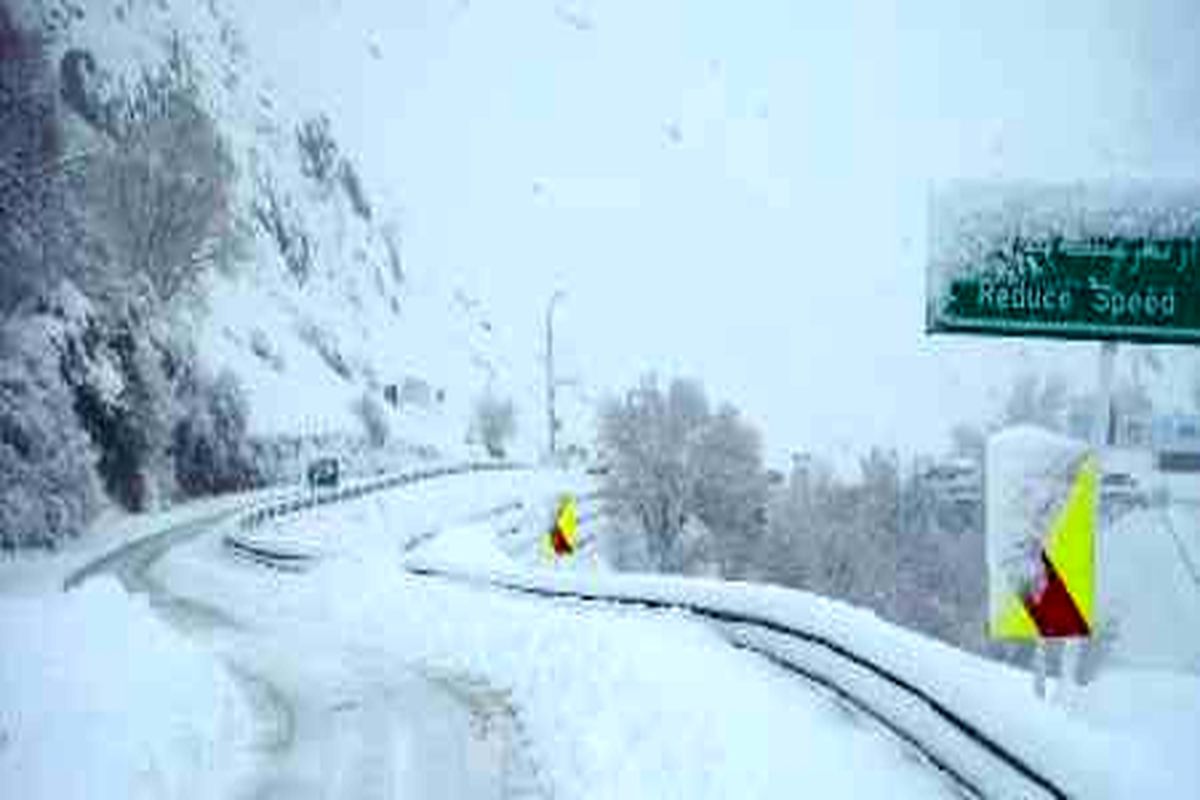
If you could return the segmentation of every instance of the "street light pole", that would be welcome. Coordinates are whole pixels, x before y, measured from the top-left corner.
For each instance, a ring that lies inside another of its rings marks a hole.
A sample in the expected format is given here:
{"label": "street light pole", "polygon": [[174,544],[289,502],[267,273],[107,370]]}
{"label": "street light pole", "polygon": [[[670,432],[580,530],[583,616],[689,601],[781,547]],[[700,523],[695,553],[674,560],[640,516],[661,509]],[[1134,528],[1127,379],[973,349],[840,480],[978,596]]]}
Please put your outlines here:
{"label": "street light pole", "polygon": [[548,428],[548,453],[551,463],[556,457],[556,448],[558,421],[556,411],[556,382],[554,366],[553,313],[557,302],[566,294],[561,290],[555,290],[548,303],[546,313],[546,397]]}

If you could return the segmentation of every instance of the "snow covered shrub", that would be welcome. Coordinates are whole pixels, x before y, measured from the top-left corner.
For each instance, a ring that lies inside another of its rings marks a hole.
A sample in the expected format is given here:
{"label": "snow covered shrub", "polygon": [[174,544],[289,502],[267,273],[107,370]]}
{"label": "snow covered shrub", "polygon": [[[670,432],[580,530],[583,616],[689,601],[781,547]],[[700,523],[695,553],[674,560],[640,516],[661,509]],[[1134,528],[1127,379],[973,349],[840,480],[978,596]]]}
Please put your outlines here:
{"label": "snow covered shrub", "polygon": [[272,343],[266,332],[259,328],[255,328],[251,331],[249,344],[254,355],[266,363],[276,372],[282,372],[286,365],[284,357]]}
{"label": "snow covered shrub", "polygon": [[330,186],[334,178],[338,157],[338,147],[332,136],[330,122],[326,115],[322,114],[302,121],[297,131],[297,143],[299,150],[301,173],[324,187]]}
{"label": "snow covered shrub", "polygon": [[281,194],[268,173],[259,174],[257,182],[258,190],[253,206],[253,214],[260,227],[274,242],[289,271],[300,285],[304,285],[312,273],[314,265],[313,246],[300,213],[286,195]]}
{"label": "snow covered shrub", "polygon": [[[631,552],[643,550],[651,568],[668,571],[694,570],[715,567],[726,575],[738,575],[745,571],[765,525],[766,484],[757,432],[740,418],[735,409],[726,405],[713,415],[701,384],[676,379],[664,393],[653,378],[648,378],[622,398],[607,401],[601,409],[599,447],[610,468],[604,478],[605,494],[613,516],[630,521],[645,539],[644,548],[628,548]],[[702,525],[690,525],[693,518]]]}
{"label": "snow covered shrub", "polygon": [[302,121],[297,131],[297,143],[299,151],[301,173],[315,182],[322,189],[322,198],[327,198],[335,179],[340,183],[354,212],[368,222],[372,217],[371,208],[357,171],[349,159],[339,154],[339,148],[332,134],[330,120],[326,115],[320,114]]}
{"label": "snow covered shrub", "polygon": [[475,439],[484,446],[490,457],[500,459],[505,457],[507,444],[515,432],[516,426],[515,406],[511,400],[498,398],[490,392],[485,392],[476,403],[472,428]]}
{"label": "snow covered shrub", "polygon": [[214,119],[203,106],[187,56],[178,44],[169,63],[159,71],[146,73],[124,101],[116,144],[99,152],[89,163],[90,206],[117,267],[128,277],[119,290],[123,296],[148,294],[151,301],[166,304],[193,288],[205,268],[214,262],[234,229],[231,199],[234,165]]}
{"label": "snow covered shrub", "polygon": [[370,221],[372,214],[370,205],[357,171],[348,159],[343,158],[339,166],[339,178],[349,200],[352,208],[363,220]]}
{"label": "snow covered shrub", "polygon": [[[399,286],[405,282],[405,275],[400,252],[400,235],[398,226],[393,222],[387,222],[379,228],[387,254],[388,262],[394,282]],[[1197,386],[1200,387],[1200,375],[1198,373]],[[1200,397],[1200,388],[1198,389],[1198,397]]]}
{"label": "snow covered shrub", "polygon": [[351,380],[353,376],[350,364],[340,351],[336,337],[332,332],[310,321],[305,320],[298,323],[297,330],[300,339],[313,348],[327,365],[340,377],[346,380]]}
{"label": "snow covered shrub", "polygon": [[0,332],[0,547],[8,551],[18,547],[53,547],[64,538],[80,533],[95,512],[99,497],[93,470],[93,456],[73,411],[70,392],[61,375],[58,356],[45,325],[27,326],[24,321],[9,321]]}
{"label": "snow covered shrub", "polygon": [[[708,543],[712,552],[707,560],[715,562],[724,576],[745,577],[752,562],[765,526],[767,483],[762,461],[760,436],[756,430],[741,420],[736,409],[725,404],[697,430],[691,455],[693,476],[692,501],[695,516],[712,535]],[[699,557],[687,559],[694,564]]]}
{"label": "snow covered shrub", "polygon": [[175,480],[182,495],[188,497],[248,489],[261,483],[261,476],[255,465],[247,434],[248,404],[240,384],[233,372],[223,371],[213,379],[199,370],[189,370],[177,384],[176,392],[180,400],[180,416],[173,427],[170,449],[174,466]]}
{"label": "snow covered shrub", "polygon": [[764,579],[872,608],[887,619],[972,650],[984,651],[985,584],[982,523],[977,509],[962,508],[946,515],[945,504],[920,471],[903,472],[895,452],[876,448],[860,459],[860,477],[856,480],[840,479],[830,465],[818,459],[808,460],[794,470],[787,484],[777,487],[771,499],[768,530],[758,558]]}
{"label": "snow covered shrub", "polygon": [[370,447],[380,448],[387,444],[390,437],[390,431],[385,409],[378,399],[372,394],[363,394],[354,404],[353,410],[363,426]]}
{"label": "snow covered shrub", "polygon": [[125,508],[132,511],[148,510],[156,506],[163,483],[170,475],[166,459],[172,413],[169,383],[163,369],[163,359],[159,346],[128,320],[119,320],[98,331],[98,346],[107,351],[116,371],[115,384],[110,386],[84,381],[74,385],[76,408],[82,422],[99,452],[98,469],[107,493]]}

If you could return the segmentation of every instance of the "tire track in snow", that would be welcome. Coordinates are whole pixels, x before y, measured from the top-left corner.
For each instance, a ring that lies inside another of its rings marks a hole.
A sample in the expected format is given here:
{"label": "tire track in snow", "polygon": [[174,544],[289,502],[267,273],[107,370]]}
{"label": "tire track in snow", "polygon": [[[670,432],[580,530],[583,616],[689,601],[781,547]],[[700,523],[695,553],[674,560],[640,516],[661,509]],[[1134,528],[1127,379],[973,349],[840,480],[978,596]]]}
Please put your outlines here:
{"label": "tire track in snow", "polygon": [[464,673],[428,668],[422,670],[428,680],[439,685],[472,712],[472,734],[481,747],[488,747],[499,761],[501,776],[501,796],[507,800],[551,800],[553,796],[534,756],[534,747],[508,691],[494,688],[484,679]]}
{"label": "tire track in snow", "polygon": [[[470,796],[544,800],[550,797],[531,754],[530,741],[508,696],[466,676],[442,674],[411,665],[401,680],[342,681],[337,698],[311,696],[301,672],[280,676],[280,658],[273,665],[256,654],[253,628],[235,614],[216,605],[175,594],[154,573],[155,566],[174,549],[226,527],[227,522],[263,512],[270,504],[215,513],[170,527],[127,544],[77,570],[64,582],[67,591],[100,574],[113,574],[129,592],[147,596],[152,608],[181,633],[220,649],[224,665],[242,691],[255,717],[253,776],[237,791],[238,798],[393,797],[398,783],[395,771],[397,737],[413,705],[435,708],[424,716],[448,720],[460,709],[470,736],[461,738],[461,730],[441,730],[438,746],[452,748],[461,743],[493,786],[474,785]],[[399,489],[461,471],[440,470],[393,480],[388,488]],[[476,516],[489,517],[520,510],[524,504],[518,500]],[[466,783],[456,789],[441,788],[446,797],[465,796]],[[362,493],[384,489],[382,485],[365,488]],[[415,796],[429,796],[420,787]]]}

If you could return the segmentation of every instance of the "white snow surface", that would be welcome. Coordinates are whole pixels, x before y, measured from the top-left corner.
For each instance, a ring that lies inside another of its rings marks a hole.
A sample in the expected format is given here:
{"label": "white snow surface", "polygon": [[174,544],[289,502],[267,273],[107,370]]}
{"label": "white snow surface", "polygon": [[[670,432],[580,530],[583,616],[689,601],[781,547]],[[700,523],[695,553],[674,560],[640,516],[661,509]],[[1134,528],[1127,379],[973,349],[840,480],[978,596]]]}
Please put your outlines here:
{"label": "white snow surface", "polygon": [[[317,547],[321,556],[308,573],[286,574],[231,559],[217,536],[201,537],[170,551],[153,569],[153,578],[176,595],[220,611],[245,626],[236,647],[279,673],[297,697],[337,695],[336,684],[402,686],[413,713],[457,714],[444,694],[421,702],[422,678],[481,687],[514,718],[514,741],[488,744],[485,756],[453,745],[453,725],[429,740],[429,719],[413,719],[394,737],[394,782],[425,796],[452,796],[465,786],[483,794],[506,769],[495,764],[514,748],[527,750],[544,794],[558,798],[791,797],[802,791],[830,797],[931,797],[954,794],[944,778],[878,725],[757,655],[734,648],[721,630],[680,609],[650,610],[581,600],[534,598],[483,585],[494,582],[714,608],[757,616],[815,633],[841,644],[923,689],[1079,797],[1199,796],[1200,775],[1187,758],[1200,747],[1200,681],[1179,673],[1115,671],[1083,690],[1061,692],[1053,705],[1034,701],[1028,674],[967,654],[886,623],[864,610],[791,590],[707,580],[600,573],[586,567],[538,569],[526,535],[507,540],[496,533],[513,519],[498,510],[523,499],[520,524],[534,527],[561,490],[588,491],[587,476],[550,472],[479,473],[433,480],[291,518],[257,534]],[[145,605],[101,578],[75,594],[0,599],[0,634],[23,645],[2,673],[0,778],[24,797],[121,796],[215,796],[233,786],[252,725],[220,663],[166,628]],[[458,581],[410,574],[404,565],[434,567],[462,577]],[[792,644],[734,637],[787,657]],[[890,702],[869,685],[845,678],[874,703]],[[363,732],[348,728],[337,740],[349,748]],[[998,777],[991,790],[1012,797],[1011,784]],[[63,751],[75,754],[69,770],[61,769]],[[429,539],[409,553],[408,542]]]}
{"label": "white snow surface", "polygon": [[[1200,792],[1200,784],[1185,784],[1187,791],[1179,795],[1178,775],[1148,739],[1138,733],[1099,725],[1035,700],[1028,674],[972,655],[882,621],[871,612],[804,593],[768,586],[666,576],[594,575],[543,570],[481,570],[450,562],[432,562],[416,557],[409,564],[457,575],[482,583],[498,581],[514,585],[582,592],[594,597],[640,598],[746,614],[820,635],[851,650],[927,692],[1043,774],[1068,787],[1073,796],[1101,798],[1139,797],[1151,786],[1168,796],[1194,796]],[[1188,730],[1160,729],[1160,736],[1188,736]],[[878,691],[873,701],[888,702]]]}
{"label": "white snow surface", "polygon": [[212,593],[216,580],[231,604],[253,603],[258,621],[302,651],[327,652],[330,648],[387,653],[397,666],[414,665],[425,672],[470,675],[508,697],[529,739],[549,795],[562,798],[624,798],[793,797],[799,787],[831,797],[933,797],[948,793],[938,777],[910,760],[895,744],[761,659],[733,649],[714,632],[679,613],[637,613],[570,602],[540,602],[403,575],[394,562],[330,562],[312,574],[230,582],[227,573],[203,571],[204,558],[185,563],[173,558],[168,573],[174,586],[190,583],[189,593]]}
{"label": "white snow surface", "polygon": [[0,598],[0,636],[7,650],[0,666],[0,780],[4,796],[29,800],[68,800],[72,798],[190,798],[227,796],[242,775],[250,719],[240,691],[215,657],[174,632],[151,611],[144,598],[128,596],[111,578],[100,578],[71,593]]}
{"label": "white snow surface", "polygon": [[[343,510],[343,527],[336,528],[331,508],[322,529],[328,540],[322,559],[308,572],[292,575],[232,561],[215,540],[197,540],[172,551],[156,569],[156,578],[184,597],[223,608],[251,622],[259,633],[299,654],[348,653],[422,674],[464,676],[494,691],[510,705],[547,795],[559,798],[637,798],[794,797],[799,790],[829,797],[933,797],[953,794],[941,776],[913,757],[893,737],[764,659],[734,648],[709,626],[676,611],[649,612],[574,601],[539,600],[405,573],[400,564],[405,541],[424,532],[427,521],[478,517],[519,490],[537,498],[562,487],[561,476],[486,474],[419,485],[396,491],[386,501],[390,515],[369,510],[377,500],[363,500]],[[506,568],[523,575],[500,545],[487,543],[487,521],[479,519],[447,530],[416,552],[490,574]],[[400,736],[399,764],[412,762]]]}
{"label": "white snow surface", "polygon": [[1172,670],[1134,669],[1122,667],[1103,671],[1094,682],[1082,687],[1063,687],[1067,691],[1060,691],[1057,701],[1074,714],[1095,724],[1123,731],[1138,738],[1143,748],[1153,749],[1158,756],[1171,789],[1165,797],[1200,797],[1200,763],[1195,756],[1200,750],[1200,675]]}
{"label": "white snow surface", "polygon": [[[1089,694],[1063,694],[1062,707],[1035,701],[1028,673],[981,659],[883,622],[869,612],[799,592],[755,585],[655,576],[610,575],[584,569],[536,569],[537,555],[504,550],[504,541],[488,543],[487,510],[522,492],[553,498],[554,483],[536,475],[475,476],[414,487],[375,499],[375,513],[363,513],[369,502],[324,511],[325,558],[313,572],[299,576],[265,574],[262,569],[228,570],[210,544],[196,543],[170,558],[163,573],[173,589],[206,602],[255,609],[259,624],[307,648],[381,649],[398,662],[437,672],[471,675],[511,697],[555,797],[788,796],[797,785],[816,786],[832,796],[926,796],[947,788],[891,737],[755,655],[735,652],[718,632],[686,612],[622,608],[570,599],[534,599],[484,586],[490,582],[581,592],[598,597],[645,598],[748,614],[818,634],[859,654],[928,693],[1076,797],[1135,797],[1150,789],[1166,796],[1195,796],[1200,786],[1191,772],[1174,769],[1169,756],[1199,742],[1187,714],[1167,714],[1162,689],[1155,711],[1142,710],[1126,696],[1089,688]],[[990,775],[975,750],[958,758],[998,796],[1023,796],[1001,769]],[[873,682],[845,675],[845,681],[876,709],[910,707]],[[962,748],[917,708],[915,731],[942,755]],[[450,527],[429,543],[401,557],[404,545],[438,519],[471,521]],[[465,579],[462,583],[405,574],[399,560],[410,566],[438,568]],[[776,643],[735,636],[784,657],[813,658]],[[1195,684],[1183,676],[1170,685],[1178,692]],[[1137,696],[1137,677],[1121,685]]]}
{"label": "white snow surface", "polygon": [[56,552],[48,553],[38,551],[22,552],[20,556],[0,558],[0,596],[40,595],[57,592],[62,589],[66,580],[79,570],[124,546],[172,527],[179,526],[286,496],[297,491],[295,486],[280,486],[246,492],[192,500],[158,513],[131,514],[113,507],[100,514],[78,538],[65,541]]}

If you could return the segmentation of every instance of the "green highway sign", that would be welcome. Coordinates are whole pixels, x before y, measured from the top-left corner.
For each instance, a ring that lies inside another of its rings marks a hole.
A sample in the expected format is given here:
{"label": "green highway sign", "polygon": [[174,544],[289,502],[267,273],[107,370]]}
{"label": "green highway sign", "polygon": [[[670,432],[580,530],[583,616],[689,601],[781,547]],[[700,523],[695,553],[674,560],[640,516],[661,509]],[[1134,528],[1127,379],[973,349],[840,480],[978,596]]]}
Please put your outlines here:
{"label": "green highway sign", "polygon": [[[1019,225],[984,223],[985,235],[975,232],[950,246],[934,241],[927,308],[927,330],[932,333],[958,333],[1200,344],[1200,234],[1189,224],[1166,235],[1096,234],[1096,225],[1032,225],[1022,219]],[[979,213],[960,217],[976,223]]]}

